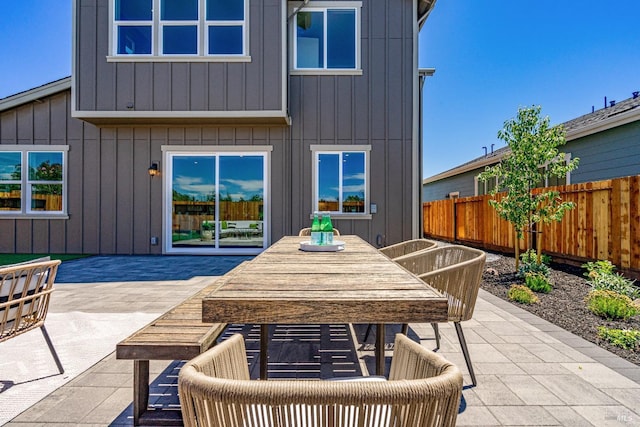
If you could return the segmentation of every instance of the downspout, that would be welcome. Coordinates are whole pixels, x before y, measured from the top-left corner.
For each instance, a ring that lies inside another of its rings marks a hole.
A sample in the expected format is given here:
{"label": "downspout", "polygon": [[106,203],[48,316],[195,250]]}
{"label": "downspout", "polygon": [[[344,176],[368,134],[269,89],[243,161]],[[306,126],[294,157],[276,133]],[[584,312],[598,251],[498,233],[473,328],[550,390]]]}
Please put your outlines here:
{"label": "downspout", "polygon": [[435,75],[435,68],[418,69],[419,83],[419,122],[418,139],[419,137],[418,157],[420,160],[418,168],[420,177],[419,194],[418,200],[419,204],[419,238],[424,238],[424,225],[423,178],[422,180],[423,172],[423,164],[424,142],[423,136],[424,132],[423,119],[423,89],[426,78]]}

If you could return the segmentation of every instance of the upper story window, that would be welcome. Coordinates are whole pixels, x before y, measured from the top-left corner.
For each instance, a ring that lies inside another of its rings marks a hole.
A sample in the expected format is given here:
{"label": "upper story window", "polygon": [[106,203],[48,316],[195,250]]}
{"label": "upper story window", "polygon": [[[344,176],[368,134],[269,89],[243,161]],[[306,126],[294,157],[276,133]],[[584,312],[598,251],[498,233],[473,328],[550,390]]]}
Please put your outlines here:
{"label": "upper story window", "polygon": [[210,60],[217,58],[247,60],[247,6],[248,0],[113,0],[112,55],[111,60],[125,59],[133,57],[137,59],[160,57],[165,61],[169,55],[173,59],[184,57],[192,59],[200,57]]}
{"label": "upper story window", "polygon": [[66,164],[67,146],[27,146],[0,146],[0,217],[7,215],[14,216],[42,216],[61,215],[66,213]]}
{"label": "upper story window", "polygon": [[370,146],[335,146],[329,148],[325,145],[312,145],[314,168],[314,200],[313,211],[328,211],[334,214],[369,214],[369,158]]}
{"label": "upper story window", "polygon": [[292,73],[305,74],[337,74],[341,73],[356,74],[361,73],[360,56],[360,2],[313,2],[311,7],[298,4],[292,7],[290,13],[294,14],[290,19],[291,25],[292,51]]}

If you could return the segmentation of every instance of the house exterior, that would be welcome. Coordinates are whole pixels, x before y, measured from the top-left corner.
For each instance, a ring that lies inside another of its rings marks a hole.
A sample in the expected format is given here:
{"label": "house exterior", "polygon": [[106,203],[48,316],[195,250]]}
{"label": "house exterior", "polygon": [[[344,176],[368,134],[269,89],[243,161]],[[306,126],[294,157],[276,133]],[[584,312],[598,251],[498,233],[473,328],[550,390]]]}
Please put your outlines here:
{"label": "house exterior", "polygon": [[247,0],[74,0],[72,77],[0,100],[0,252],[9,253],[180,254],[256,254],[276,240],[309,225],[313,211],[330,211],[333,223],[343,234],[356,234],[379,246],[419,236],[420,230],[420,80],[418,66],[418,32],[436,1],[430,0],[317,1]]}
{"label": "house exterior", "polygon": [[[634,92],[631,98],[563,123],[566,133],[566,144],[560,149],[569,159],[578,157],[580,160],[578,168],[570,173],[566,178],[544,183],[548,186],[582,183],[636,175],[640,175],[640,96],[638,92]],[[465,197],[486,194],[494,187],[496,183],[478,181],[477,177],[486,167],[496,164],[511,150],[507,147],[502,147],[496,150],[490,150],[486,155],[434,176],[424,179],[423,184],[423,201],[441,200],[449,197]]]}

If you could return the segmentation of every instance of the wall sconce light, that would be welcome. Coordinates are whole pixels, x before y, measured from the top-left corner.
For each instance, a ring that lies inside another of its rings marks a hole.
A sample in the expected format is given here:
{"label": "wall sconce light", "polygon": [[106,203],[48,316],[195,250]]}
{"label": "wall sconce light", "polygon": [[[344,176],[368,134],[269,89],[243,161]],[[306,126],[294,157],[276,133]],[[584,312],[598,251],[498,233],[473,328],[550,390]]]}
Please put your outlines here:
{"label": "wall sconce light", "polygon": [[159,174],[158,162],[152,162],[151,166],[148,168],[148,172],[151,177],[153,177]]}

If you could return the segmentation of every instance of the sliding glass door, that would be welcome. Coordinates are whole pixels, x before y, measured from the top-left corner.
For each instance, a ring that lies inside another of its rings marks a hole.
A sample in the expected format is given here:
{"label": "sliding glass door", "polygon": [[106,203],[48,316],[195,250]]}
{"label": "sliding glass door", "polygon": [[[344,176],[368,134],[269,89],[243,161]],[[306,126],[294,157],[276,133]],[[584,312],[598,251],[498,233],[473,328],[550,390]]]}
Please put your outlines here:
{"label": "sliding glass door", "polygon": [[266,247],[267,236],[265,200],[267,185],[267,153],[209,152],[180,152],[166,152],[167,167],[165,206],[166,241],[165,251],[169,253],[258,253]]}

